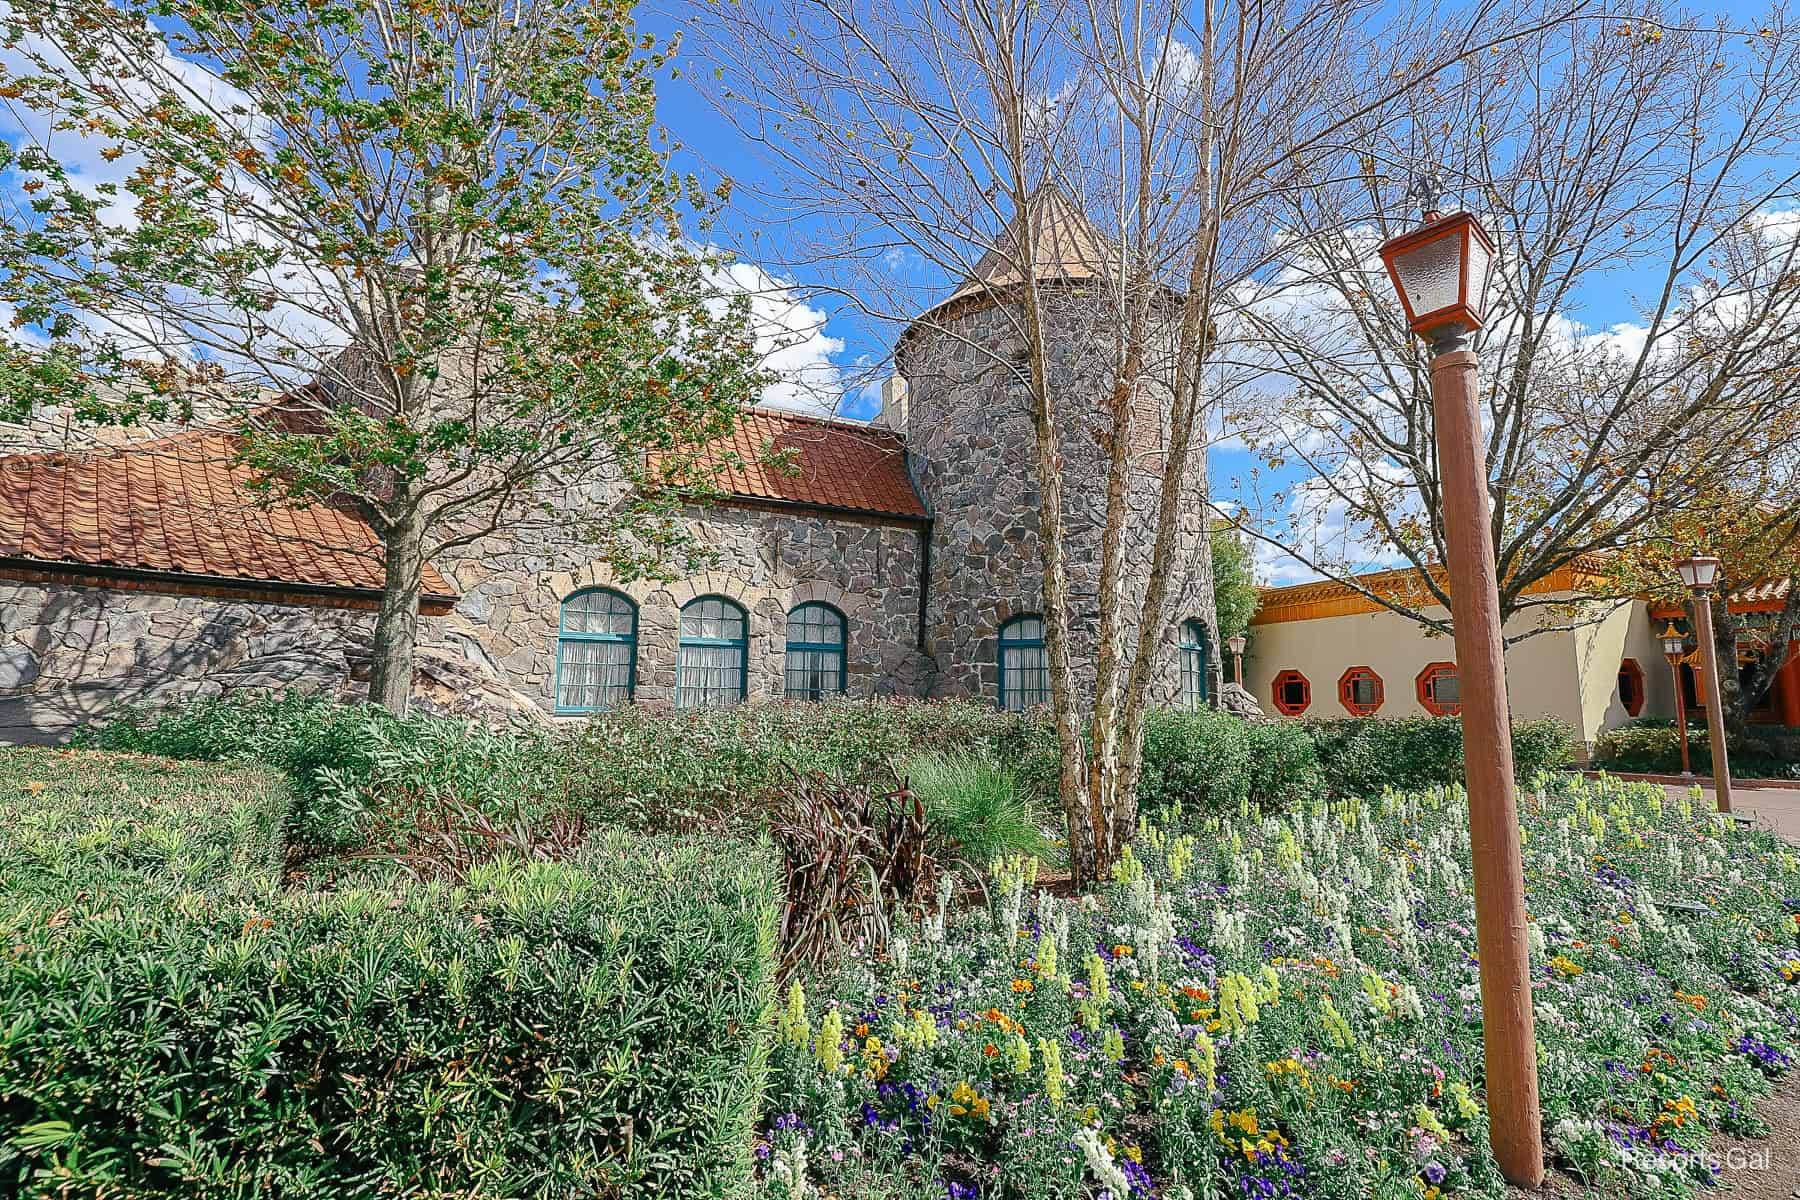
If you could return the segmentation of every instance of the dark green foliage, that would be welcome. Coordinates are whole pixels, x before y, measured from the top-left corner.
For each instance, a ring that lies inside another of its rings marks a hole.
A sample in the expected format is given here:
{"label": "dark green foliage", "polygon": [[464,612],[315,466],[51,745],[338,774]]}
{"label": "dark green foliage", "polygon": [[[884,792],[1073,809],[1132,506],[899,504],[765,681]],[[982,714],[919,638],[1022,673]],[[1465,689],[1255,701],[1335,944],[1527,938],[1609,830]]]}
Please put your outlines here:
{"label": "dark green foliage", "polygon": [[[0,1193],[38,1197],[107,1194],[151,1197],[444,1195],[693,1197],[743,1194],[767,1051],[758,1030],[771,997],[779,884],[768,848],[739,842],[598,834],[563,862],[523,862],[505,856],[467,866],[460,885],[406,883],[390,873],[330,892],[281,890],[269,837],[286,789],[257,772],[95,755],[16,751],[0,757],[0,945],[0,1130]],[[50,857],[44,830],[101,824],[107,836]],[[199,850],[161,852],[178,833]],[[222,826],[249,847],[234,858]]]}
{"label": "dark green foliage", "polygon": [[240,760],[267,764],[286,775],[295,793],[288,837],[302,848],[341,848],[381,839],[397,805],[405,810],[419,799],[449,798],[510,808],[522,799],[534,806],[556,790],[544,736],[524,733],[495,734],[479,726],[415,715],[401,721],[376,705],[338,705],[323,697],[299,693],[247,694],[151,709],[130,710],[105,725],[84,727],[74,745],[203,761]]}
{"label": "dark green foliage", "polygon": [[[978,702],[839,701],[819,703],[752,702],[725,709],[659,711],[633,706],[595,717],[563,748],[563,787],[572,803],[614,819],[656,828],[685,827],[698,820],[760,823],[769,805],[778,803],[794,772],[817,772],[853,781],[882,782],[906,758],[924,752],[986,751],[1025,773],[1028,788],[1055,779],[1054,737],[1043,714],[1012,715]],[[1049,754],[1048,766],[1034,760]]]}
{"label": "dark green foliage", "polygon": [[283,779],[266,771],[238,766],[177,763],[154,757],[0,748],[0,893],[49,892],[154,879],[181,888],[269,890],[277,883],[282,859],[282,832],[290,796]]}
{"label": "dark green foliage", "polygon": [[1249,771],[1249,744],[1244,721],[1207,708],[1190,712],[1158,711],[1147,720],[1139,795],[1140,807],[1149,810],[1177,804],[1188,810],[1204,812],[1236,810],[1248,797]]}
{"label": "dark green foliage", "polygon": [[1235,635],[1250,633],[1250,622],[1260,607],[1261,593],[1254,580],[1252,555],[1244,541],[1229,527],[1213,528],[1210,537],[1211,562],[1215,592],[1215,610],[1218,627],[1217,632],[1222,653],[1225,640]]}
{"label": "dark green foliage", "polygon": [[[1395,719],[1374,717],[1306,721],[1302,723],[1316,746],[1327,789],[1335,795],[1379,796],[1385,786],[1400,790],[1418,790],[1464,779],[1462,725],[1456,717],[1422,717]],[[1551,719],[1513,721],[1515,776],[1526,783],[1542,772],[1565,768],[1571,761],[1573,741],[1568,727]]]}
{"label": "dark green foliage", "polygon": [[[1671,720],[1646,719],[1609,732],[1597,739],[1591,761],[1594,767],[1616,771],[1660,773],[1679,773],[1680,769],[1679,733]],[[1772,729],[1756,730],[1747,736],[1727,735],[1731,772],[1739,778],[1800,778],[1800,736]],[[1704,726],[1689,727],[1690,763],[1697,774],[1711,774],[1712,766],[1709,733]]]}

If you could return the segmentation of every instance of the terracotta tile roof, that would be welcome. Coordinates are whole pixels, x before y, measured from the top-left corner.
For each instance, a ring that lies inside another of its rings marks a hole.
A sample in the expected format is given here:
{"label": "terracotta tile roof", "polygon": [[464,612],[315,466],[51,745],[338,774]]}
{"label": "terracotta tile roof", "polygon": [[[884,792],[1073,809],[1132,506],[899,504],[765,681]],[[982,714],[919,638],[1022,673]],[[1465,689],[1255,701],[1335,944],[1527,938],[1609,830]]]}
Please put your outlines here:
{"label": "terracotta tile roof", "polygon": [[1792,578],[1784,578],[1750,585],[1733,591],[1728,598],[1728,603],[1733,606],[1779,608],[1785,603],[1792,590]]}
{"label": "terracotta tile roof", "polygon": [[[319,504],[259,509],[248,485],[252,472],[232,462],[237,442],[222,432],[198,431],[95,454],[32,453],[0,457],[0,557],[46,563],[179,574],[235,583],[378,590],[383,582],[381,546],[369,524],[350,507]],[[440,600],[455,598],[455,590],[427,563],[422,584],[426,595]]]}
{"label": "terracotta tile roof", "polygon": [[[698,457],[701,465],[726,465],[714,482],[731,498],[807,504],[879,515],[918,519],[929,516],[907,473],[904,443],[896,433],[860,424],[814,418],[762,408],[744,409],[730,435],[705,447]],[[772,451],[785,453],[796,472],[765,462]]]}

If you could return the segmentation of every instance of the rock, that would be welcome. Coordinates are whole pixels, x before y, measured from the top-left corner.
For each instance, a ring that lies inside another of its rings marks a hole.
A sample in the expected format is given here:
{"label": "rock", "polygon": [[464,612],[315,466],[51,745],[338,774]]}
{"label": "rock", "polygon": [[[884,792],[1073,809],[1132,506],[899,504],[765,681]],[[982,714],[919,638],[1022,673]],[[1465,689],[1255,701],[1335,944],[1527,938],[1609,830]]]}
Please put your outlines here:
{"label": "rock", "polygon": [[37,657],[29,647],[15,644],[0,649],[0,689],[13,689],[27,687],[38,677],[40,670]]}
{"label": "rock", "polygon": [[431,715],[471,719],[493,728],[549,729],[554,723],[534,701],[512,688],[484,666],[444,648],[420,647],[415,653],[412,707]]}
{"label": "rock", "polygon": [[1267,719],[1256,699],[1247,689],[1236,683],[1227,683],[1219,691],[1219,706],[1222,710],[1247,720],[1263,720]]}

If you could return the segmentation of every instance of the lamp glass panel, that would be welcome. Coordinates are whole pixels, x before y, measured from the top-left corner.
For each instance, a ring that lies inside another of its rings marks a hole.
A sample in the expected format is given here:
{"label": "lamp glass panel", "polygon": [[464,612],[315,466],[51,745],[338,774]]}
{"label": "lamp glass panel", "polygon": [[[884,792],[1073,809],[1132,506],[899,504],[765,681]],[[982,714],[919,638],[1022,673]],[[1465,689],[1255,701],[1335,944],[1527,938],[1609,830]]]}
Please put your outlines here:
{"label": "lamp glass panel", "polygon": [[1478,319],[1484,317],[1487,280],[1491,263],[1488,251],[1479,239],[1471,233],[1466,235],[1468,246],[1468,282],[1467,303]]}
{"label": "lamp glass panel", "polygon": [[1461,238],[1453,232],[1396,256],[1395,269],[1415,317],[1421,317],[1460,302]]}

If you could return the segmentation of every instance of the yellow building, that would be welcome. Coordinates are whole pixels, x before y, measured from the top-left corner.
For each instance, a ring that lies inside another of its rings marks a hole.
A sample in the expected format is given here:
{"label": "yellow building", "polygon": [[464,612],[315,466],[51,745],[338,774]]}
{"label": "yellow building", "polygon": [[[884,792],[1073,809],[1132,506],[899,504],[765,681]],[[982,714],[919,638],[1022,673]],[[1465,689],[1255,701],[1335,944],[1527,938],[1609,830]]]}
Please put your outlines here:
{"label": "yellow building", "polygon": [[[1442,606],[1431,605],[1418,573],[1409,569],[1359,576],[1360,589],[1329,580],[1263,590],[1244,663],[1245,685],[1267,712],[1293,717],[1453,715],[1461,711],[1453,641],[1382,605],[1367,593],[1391,597],[1431,616],[1445,616]],[[1590,599],[1596,581],[1580,567],[1566,567],[1527,591],[1534,605],[1507,622],[1509,640],[1536,628],[1535,635],[1512,642],[1505,655],[1512,713],[1521,718],[1552,717],[1565,721],[1589,745],[1604,732],[1638,717],[1675,717],[1674,680],[1658,638],[1670,618],[1683,628],[1683,613],[1638,599]],[[1789,646],[1789,662],[1751,719],[1800,727],[1800,646]],[[1790,585],[1785,581],[1731,597],[1733,613],[1778,612]],[[1684,665],[1682,683],[1692,719],[1699,720],[1694,672]]]}

